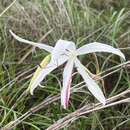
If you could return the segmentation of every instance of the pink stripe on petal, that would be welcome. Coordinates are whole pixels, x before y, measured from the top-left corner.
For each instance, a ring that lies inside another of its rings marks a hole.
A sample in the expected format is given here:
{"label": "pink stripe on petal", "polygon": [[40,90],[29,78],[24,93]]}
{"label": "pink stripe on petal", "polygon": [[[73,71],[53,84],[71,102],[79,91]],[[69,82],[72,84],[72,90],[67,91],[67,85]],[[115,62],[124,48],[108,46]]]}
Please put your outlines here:
{"label": "pink stripe on petal", "polygon": [[72,80],[72,77],[71,77],[68,83],[65,96],[65,104],[64,108],[65,110],[68,106],[70,95],[70,88]]}

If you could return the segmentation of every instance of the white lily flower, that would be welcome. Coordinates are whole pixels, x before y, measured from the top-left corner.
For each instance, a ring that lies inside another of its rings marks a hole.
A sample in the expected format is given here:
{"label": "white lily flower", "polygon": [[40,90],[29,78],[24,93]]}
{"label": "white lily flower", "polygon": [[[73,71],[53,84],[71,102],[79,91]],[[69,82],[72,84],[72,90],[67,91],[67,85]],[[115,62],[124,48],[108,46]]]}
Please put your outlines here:
{"label": "white lily flower", "polygon": [[74,48],[75,46],[75,44],[73,42],[62,40],[61,39],[57,41],[56,46],[54,47],[41,43],[37,43],[27,40],[24,39],[20,37],[14,33],[10,30],[9,30],[12,36],[17,40],[24,43],[29,44],[44,50],[50,53],[51,53],[51,59],[49,63],[43,63],[46,62],[46,58],[44,59],[40,65],[42,67],[44,68],[41,68],[39,66],[34,74],[29,86],[30,93],[33,95],[33,92],[34,90],[46,76],[47,75],[52,71],[58,67],[59,66],[63,64],[68,60],[68,56],[65,53],[67,48]]}
{"label": "white lily flower", "polygon": [[41,69],[37,75],[35,75],[35,77],[31,83],[31,88],[30,90],[32,95],[34,90],[40,83],[48,74],[59,66],[63,64],[67,61],[67,63],[64,69],[63,76],[63,87],[61,91],[61,103],[65,109],[67,108],[70,95],[70,88],[72,79],[72,75],[73,67],[76,67],[77,69],[77,70],[84,80],[89,90],[101,103],[105,105],[106,101],[105,97],[103,93],[98,85],[90,76],[87,72],[85,66],[81,64],[77,57],[78,56],[85,54],[99,52],[106,52],[115,54],[119,56],[123,59],[125,60],[125,57],[123,53],[118,49],[112,47],[112,46],[96,42],[87,44],[83,46],[78,49],[76,49],[76,47],[74,43],[70,41],[60,40],[57,42],[55,47],[48,46],[41,43],[37,43],[31,42],[27,40],[21,38],[16,35],[11,31],[10,31],[14,38],[22,42],[30,44],[45,50],[49,52],[51,52],[51,58],[50,62],[45,66],[47,67],[41,68]]}
{"label": "white lily flower", "polygon": [[63,77],[63,87],[61,93],[61,103],[65,109],[67,108],[70,95],[70,91],[71,77],[74,64],[79,73],[85,81],[86,85],[91,93],[103,104],[105,105],[106,101],[105,97],[103,93],[98,85],[89,75],[86,70],[86,69],[81,63],[78,59],[77,56],[90,53],[101,52],[106,52],[115,54],[119,56],[125,60],[125,57],[123,53],[118,49],[113,48],[112,46],[96,42],[92,43],[90,43],[83,46],[78,49],[72,49],[68,48],[68,53],[69,57],[70,57],[64,70]]}

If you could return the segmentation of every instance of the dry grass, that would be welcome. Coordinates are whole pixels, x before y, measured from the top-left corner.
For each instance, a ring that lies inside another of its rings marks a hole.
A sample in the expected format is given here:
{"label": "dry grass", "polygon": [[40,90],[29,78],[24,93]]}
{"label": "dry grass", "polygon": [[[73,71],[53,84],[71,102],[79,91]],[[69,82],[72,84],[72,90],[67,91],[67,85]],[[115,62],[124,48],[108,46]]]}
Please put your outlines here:
{"label": "dry grass", "polygon": [[[11,129],[11,127],[17,130],[43,130],[48,128],[48,130],[55,130],[63,128],[65,130],[88,130],[112,130],[130,128],[129,116],[130,112],[129,103],[129,94],[124,95],[115,100],[113,97],[123,92],[129,92],[130,82],[129,55],[129,43],[130,39],[129,22],[130,13],[129,0],[121,1],[123,0],[94,0],[90,1],[84,0],[65,0],[64,2],[60,0],[33,0],[29,1],[25,0],[14,2],[5,0],[0,2],[0,58],[1,62],[0,67],[0,127]],[[81,57],[83,62],[90,70],[103,78],[104,85],[102,84],[105,93],[108,100],[113,99],[106,106],[102,106],[95,101],[82,82],[82,80],[79,76],[74,74],[73,87],[70,104],[68,110],[63,110],[60,106],[59,97],[60,89],[59,80],[61,83],[61,76],[62,68],[53,72],[43,83],[46,87],[37,89],[34,96],[32,96],[26,92],[30,78],[36,67],[46,54],[45,52],[17,42],[13,39],[9,33],[9,29],[12,29],[14,32],[23,37],[35,41],[40,41],[52,45],[60,38],[74,41],[79,46],[90,42],[97,41],[113,45],[115,47],[121,48],[125,54],[128,61],[126,64],[120,64],[120,59],[117,59],[111,55],[101,55],[99,52],[96,56],[92,55]],[[93,102],[95,105],[90,106]]]}

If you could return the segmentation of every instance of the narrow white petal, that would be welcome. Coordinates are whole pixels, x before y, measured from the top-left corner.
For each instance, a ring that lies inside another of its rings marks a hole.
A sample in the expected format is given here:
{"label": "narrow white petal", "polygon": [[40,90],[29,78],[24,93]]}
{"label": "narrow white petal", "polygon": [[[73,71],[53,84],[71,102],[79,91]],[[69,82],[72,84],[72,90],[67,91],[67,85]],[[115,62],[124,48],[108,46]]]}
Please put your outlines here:
{"label": "narrow white petal", "polygon": [[52,58],[55,62],[61,55],[68,55],[66,53],[68,49],[68,51],[71,50],[75,50],[76,48],[74,43],[70,41],[63,40],[59,39],[61,40],[58,40],[52,52]]}
{"label": "narrow white petal", "polygon": [[72,78],[72,73],[74,62],[73,58],[72,60],[71,58],[67,63],[64,69],[63,76],[63,87],[61,93],[61,104],[64,108],[65,110],[68,106],[68,105],[70,94],[70,89]]}
{"label": "narrow white petal", "polygon": [[42,68],[46,68],[46,67],[49,63],[51,59],[51,55],[49,55],[45,57],[37,68],[32,77],[29,85],[28,89],[32,95],[33,93],[33,86],[32,85],[34,81],[42,70],[44,69]]}
{"label": "narrow white petal", "polygon": [[98,52],[106,52],[115,54],[121,57],[125,60],[125,56],[124,55],[120,50],[113,47],[109,45],[96,42],[92,43],[90,43],[83,46],[78,49],[77,48],[77,53],[80,55],[91,53]]}
{"label": "narrow white petal", "polygon": [[44,68],[40,71],[42,72],[39,72],[39,73],[36,78],[35,78],[31,84],[30,91],[31,94],[33,94],[34,89],[37,88],[37,87],[44,78],[51,72],[59,66],[63,64],[67,61],[68,58],[66,56],[62,56],[62,57],[58,59],[58,64],[56,64],[51,60],[49,64]]}
{"label": "narrow white petal", "polygon": [[17,40],[24,43],[32,45],[41,49],[47,50],[46,51],[51,53],[53,49],[53,47],[45,44],[32,42],[33,41],[26,40],[20,37],[15,34],[10,30],[11,35]]}
{"label": "narrow white petal", "polygon": [[105,104],[106,102],[106,100],[103,94],[103,93],[100,88],[94,80],[90,77],[86,71],[86,68],[82,65],[78,59],[75,60],[75,65],[78,71],[81,75],[85,82],[89,90],[101,103]]}

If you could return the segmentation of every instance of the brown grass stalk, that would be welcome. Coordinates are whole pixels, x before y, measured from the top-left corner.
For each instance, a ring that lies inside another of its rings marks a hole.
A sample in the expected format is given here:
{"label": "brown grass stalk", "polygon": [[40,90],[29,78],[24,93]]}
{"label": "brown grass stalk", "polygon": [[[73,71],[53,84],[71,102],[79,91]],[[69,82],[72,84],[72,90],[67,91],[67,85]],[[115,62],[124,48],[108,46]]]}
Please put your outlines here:
{"label": "brown grass stalk", "polygon": [[[79,109],[74,112],[71,113],[63,118],[59,120],[48,128],[47,130],[57,130],[63,128],[65,126],[67,126],[67,124],[81,117],[82,115],[91,113],[91,112],[103,109],[109,107],[119,104],[129,102],[130,100],[130,98],[121,99],[127,94],[130,93],[130,89],[128,89],[119,94],[114,96],[107,99],[107,101],[106,105],[102,105],[101,103],[97,103],[92,105],[86,105]],[[10,130],[14,128],[21,123],[26,119],[32,115],[33,114],[46,107],[50,104],[60,99],[60,95],[58,94],[59,95],[49,97],[47,98],[42,102],[36,106],[28,110],[28,111],[18,118],[16,120],[12,121],[2,128],[0,129],[3,130]],[[115,69],[117,68],[117,70],[119,70],[119,66],[120,67],[125,65],[127,67],[126,65],[130,63],[128,62],[124,63],[120,65],[117,65],[117,67],[115,67],[114,66],[114,71],[113,68],[112,66],[112,69],[108,69],[110,70],[108,71],[112,70],[109,74],[110,75],[116,72],[118,72]],[[76,88],[78,85],[81,86],[83,82],[75,86],[71,89],[71,94],[74,90],[75,93],[75,88],[76,90],[77,91],[79,91],[79,89],[76,89]],[[107,76],[108,76],[108,74],[105,75],[100,78],[103,78]],[[97,79],[97,80],[101,80],[102,79]]]}

